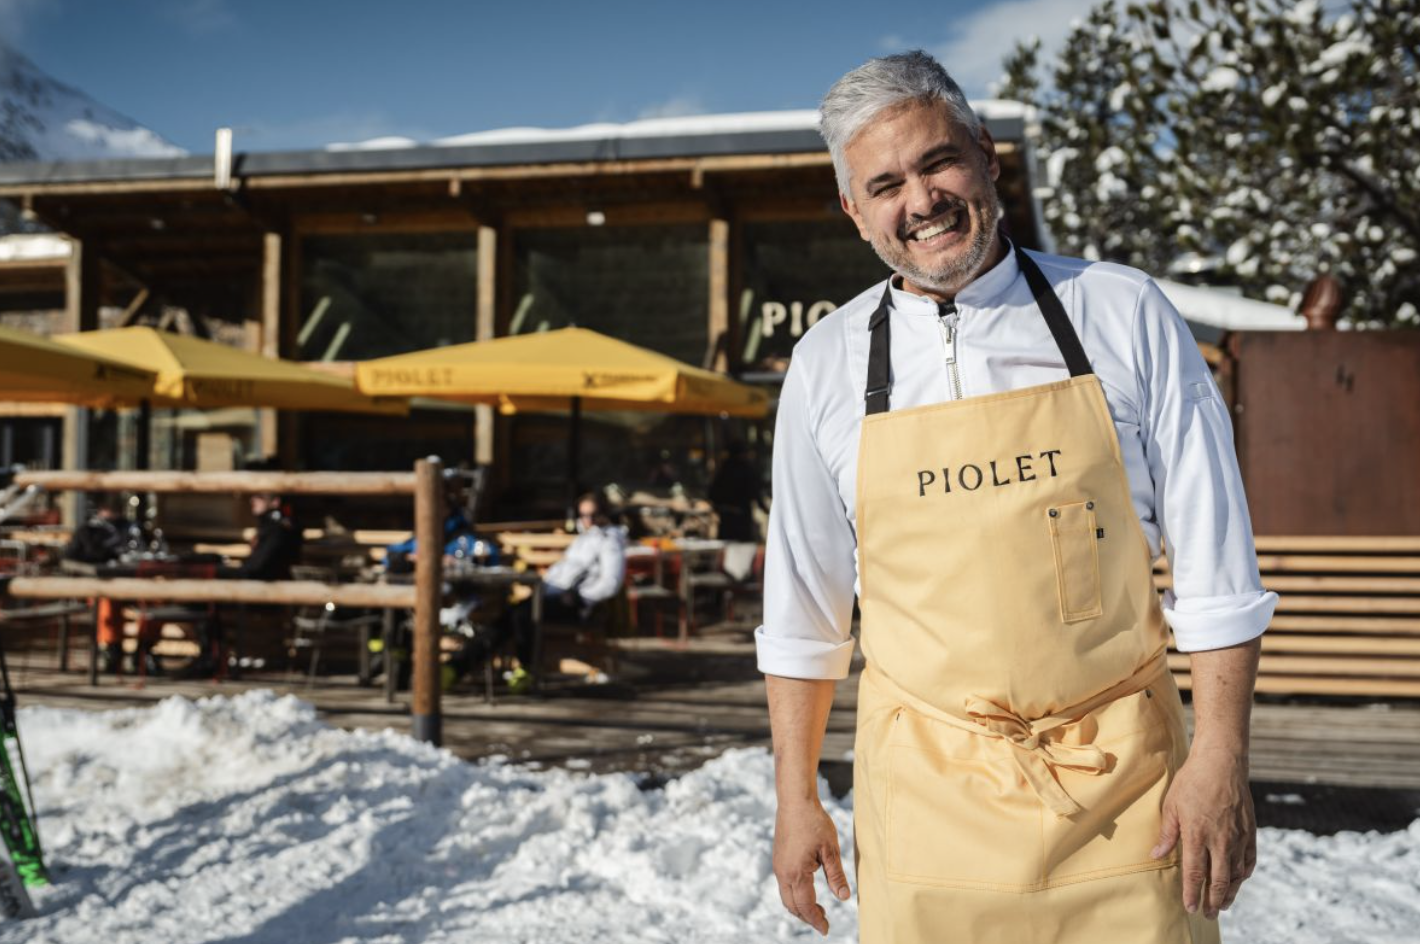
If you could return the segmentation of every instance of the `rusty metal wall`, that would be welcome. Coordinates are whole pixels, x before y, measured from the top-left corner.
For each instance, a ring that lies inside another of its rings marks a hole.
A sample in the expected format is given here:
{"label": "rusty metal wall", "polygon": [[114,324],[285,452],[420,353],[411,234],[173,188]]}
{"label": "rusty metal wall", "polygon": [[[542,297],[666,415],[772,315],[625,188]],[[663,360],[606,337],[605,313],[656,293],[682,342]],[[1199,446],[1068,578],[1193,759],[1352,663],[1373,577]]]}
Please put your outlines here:
{"label": "rusty metal wall", "polygon": [[1239,457],[1255,533],[1270,535],[1420,535],[1420,333],[1401,331],[1350,332],[1309,331],[1296,333],[1240,332],[1228,339],[1229,367]]}

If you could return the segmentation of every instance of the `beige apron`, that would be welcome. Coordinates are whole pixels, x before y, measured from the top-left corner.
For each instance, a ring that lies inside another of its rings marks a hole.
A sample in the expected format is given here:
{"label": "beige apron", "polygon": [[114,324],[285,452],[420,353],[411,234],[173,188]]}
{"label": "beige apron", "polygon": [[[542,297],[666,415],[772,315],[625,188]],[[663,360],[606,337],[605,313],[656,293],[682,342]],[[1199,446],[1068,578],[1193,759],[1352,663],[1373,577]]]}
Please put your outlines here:
{"label": "beige apron", "polygon": [[1016,254],[1073,376],[1067,381],[888,413],[888,291],[872,320],[873,344],[856,482],[862,644],[868,665],[860,686],[854,796],[860,938],[866,944],[918,942],[1000,942],[1004,944],[1199,944],[1218,941],[1217,923],[1183,911],[1178,853],[1153,861],[1165,790],[1188,753],[1181,700],[1165,662],[1166,632],[1152,578],[1149,548],[1132,506],[1116,433],[1102,392],[1059,301],[1030,258]]}

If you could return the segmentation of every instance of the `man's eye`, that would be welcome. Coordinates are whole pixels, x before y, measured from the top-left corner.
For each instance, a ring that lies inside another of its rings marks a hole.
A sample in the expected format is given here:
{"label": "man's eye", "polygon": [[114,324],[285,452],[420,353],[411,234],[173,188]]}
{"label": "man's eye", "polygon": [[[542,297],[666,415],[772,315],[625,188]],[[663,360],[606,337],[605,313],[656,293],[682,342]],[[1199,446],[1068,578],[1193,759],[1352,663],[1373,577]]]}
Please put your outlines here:
{"label": "man's eye", "polygon": [[900,184],[894,183],[883,185],[875,189],[870,195],[874,197],[882,196],[890,194],[899,189]]}

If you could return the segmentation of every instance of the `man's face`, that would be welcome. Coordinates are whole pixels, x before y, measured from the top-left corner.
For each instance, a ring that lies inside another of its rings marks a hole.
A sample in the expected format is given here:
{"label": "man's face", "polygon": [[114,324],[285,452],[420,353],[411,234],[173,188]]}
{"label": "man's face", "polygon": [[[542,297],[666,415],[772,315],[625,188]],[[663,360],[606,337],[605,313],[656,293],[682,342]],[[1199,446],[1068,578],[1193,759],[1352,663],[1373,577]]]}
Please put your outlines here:
{"label": "man's face", "polygon": [[992,139],[983,127],[977,139],[939,103],[914,103],[882,114],[861,131],[844,151],[851,174],[851,195],[840,195],[843,208],[853,219],[861,234],[885,263],[903,276],[909,290],[951,297],[995,261],[1000,207],[994,184],[1000,170]]}
{"label": "man's face", "polygon": [[273,496],[258,494],[253,494],[250,498],[250,507],[253,515],[259,517],[277,505],[277,499]]}

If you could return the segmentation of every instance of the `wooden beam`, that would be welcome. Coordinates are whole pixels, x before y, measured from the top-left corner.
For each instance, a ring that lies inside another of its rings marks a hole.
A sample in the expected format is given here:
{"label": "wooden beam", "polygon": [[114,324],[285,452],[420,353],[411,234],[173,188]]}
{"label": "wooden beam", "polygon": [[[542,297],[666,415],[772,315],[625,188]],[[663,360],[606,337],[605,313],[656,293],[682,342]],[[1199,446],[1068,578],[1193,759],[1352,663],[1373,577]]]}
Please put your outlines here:
{"label": "wooden beam", "polygon": [[76,239],[71,241],[72,250],[66,266],[66,303],[62,331],[69,332],[98,329],[100,262],[97,244],[92,241],[83,241]]}
{"label": "wooden beam", "polygon": [[1372,553],[1380,554],[1393,552],[1420,553],[1420,536],[1296,536],[1262,535],[1255,538],[1255,544],[1258,551],[1283,553],[1317,551],[1330,553],[1345,552]]}
{"label": "wooden beam", "polygon": [[439,613],[442,577],[441,572],[443,540],[443,499],[442,464],[438,459],[421,459],[415,465],[415,529],[418,552],[415,564],[415,591],[411,718],[414,738],[438,745],[441,741],[439,644],[440,640]]}
{"label": "wooden beam", "polygon": [[732,359],[728,357],[730,339],[730,312],[731,308],[729,262],[730,222],[721,216],[710,220],[708,238],[708,272],[709,294],[707,311],[708,317],[708,348],[705,367],[712,370],[725,370]]}
{"label": "wooden beam", "polygon": [[478,222],[469,210],[460,203],[435,209],[412,211],[334,212],[304,213],[293,217],[293,230],[300,235],[343,235],[355,233],[446,232],[471,232],[477,230]]}
{"label": "wooden beam", "polygon": [[60,183],[36,183],[0,184],[0,198],[15,199],[32,199],[37,196],[94,195],[150,193],[162,193],[176,191],[210,191],[213,187],[210,179],[165,178],[160,179],[58,182]]}
{"label": "wooden beam", "polygon": [[517,228],[567,228],[587,226],[587,214],[594,209],[604,214],[606,226],[687,223],[707,223],[712,218],[709,208],[701,201],[598,205],[594,201],[581,205],[570,205],[509,209],[505,215],[505,224]]}
{"label": "wooden beam", "polygon": [[68,408],[64,404],[36,403],[17,401],[0,401],[0,417],[13,418],[63,418]]}
{"label": "wooden beam", "polygon": [[33,599],[80,599],[97,597],[125,600],[267,604],[317,606],[333,603],[338,606],[384,608],[413,608],[416,602],[415,588],[408,585],[363,584],[328,584],[310,581],[263,581],[245,580],[105,578],[89,577],[16,577],[9,582],[7,592],[11,597]]}
{"label": "wooden beam", "polygon": [[[475,328],[475,341],[490,340],[496,336],[498,305],[499,243],[499,230],[489,226],[481,226],[478,232],[477,255],[477,304]],[[492,465],[495,450],[494,411],[489,405],[478,405],[475,409],[475,422],[474,463],[484,466]]]}
{"label": "wooden beam", "polygon": [[[269,357],[280,357],[281,347],[283,285],[283,264],[286,238],[279,232],[268,232],[263,235],[263,241],[260,295],[260,354]],[[279,426],[278,411],[265,407],[258,412],[258,437],[260,456],[273,456],[279,452]]]}
{"label": "wooden beam", "polygon": [[116,472],[78,471],[37,471],[17,473],[14,480],[17,485],[36,485],[50,491],[122,491],[205,494],[273,492],[284,495],[309,494],[344,495],[412,495],[414,491],[414,474],[407,472],[204,472],[121,471]]}

